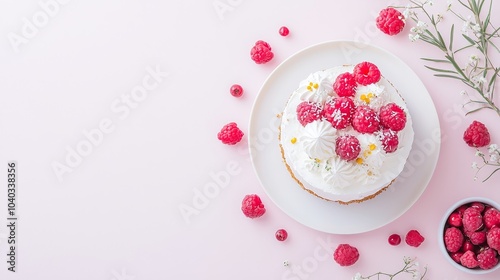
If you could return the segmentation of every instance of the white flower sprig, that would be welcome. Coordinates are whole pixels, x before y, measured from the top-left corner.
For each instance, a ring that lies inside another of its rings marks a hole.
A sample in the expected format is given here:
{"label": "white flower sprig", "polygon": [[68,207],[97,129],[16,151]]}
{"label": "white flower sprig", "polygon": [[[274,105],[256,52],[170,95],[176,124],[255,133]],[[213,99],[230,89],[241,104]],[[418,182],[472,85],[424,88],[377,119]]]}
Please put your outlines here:
{"label": "white flower sprig", "polygon": [[472,162],[472,168],[477,170],[476,171],[476,175],[473,180],[477,180],[477,176],[478,174],[481,170],[482,169],[486,167],[493,167],[494,169],[487,178],[483,180],[483,182],[487,180],[496,172],[500,170],[500,149],[498,145],[496,144],[491,144],[488,148],[488,154],[486,154],[482,152],[478,149],[477,151],[476,149],[476,156],[480,157],[482,160],[482,164],[480,165],[476,162]]}
{"label": "white flower sprig", "polygon": [[426,265],[423,269],[423,272],[421,272],[419,263],[414,259],[407,257],[403,257],[404,264],[403,268],[396,272],[391,274],[392,273],[379,272],[372,274],[368,276],[362,276],[362,274],[358,272],[351,280],[358,280],[369,279],[373,278],[379,280],[381,276],[385,276],[390,280],[396,279],[398,275],[406,274],[410,274],[414,280],[423,280],[427,272],[427,268]]}
{"label": "white flower sprig", "polygon": [[[464,17],[455,10],[453,1],[448,1],[446,12],[456,17],[462,21],[461,37],[464,44],[457,48],[454,44],[455,34],[455,26],[447,27],[441,24],[444,18],[442,14],[433,15],[430,11],[433,1],[429,0],[422,2],[415,0],[410,0],[407,6],[393,8],[402,9],[406,19],[410,19],[416,24],[411,30],[408,38],[412,41],[423,41],[440,49],[443,53],[444,59],[421,58],[427,62],[438,66],[425,66],[435,72],[435,76],[459,80],[472,89],[478,96],[469,96],[470,100],[465,104],[469,107],[467,114],[486,109],[494,110],[500,117],[500,107],[494,103],[494,92],[496,81],[500,74],[500,68],[492,60],[491,50],[500,53],[497,41],[500,37],[500,29],[492,24],[491,19],[497,19],[492,14],[493,0],[457,0],[458,4],[466,9],[470,15]],[[464,57],[457,54],[461,53],[471,51],[468,63],[460,63],[459,58]],[[449,32],[449,36],[444,36],[444,28]]]}

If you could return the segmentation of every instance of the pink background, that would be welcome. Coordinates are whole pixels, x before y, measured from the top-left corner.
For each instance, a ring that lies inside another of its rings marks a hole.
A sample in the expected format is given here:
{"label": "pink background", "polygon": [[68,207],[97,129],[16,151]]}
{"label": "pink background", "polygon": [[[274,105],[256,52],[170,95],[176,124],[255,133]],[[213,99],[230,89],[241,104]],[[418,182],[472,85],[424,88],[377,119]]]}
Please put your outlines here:
{"label": "pink background", "polygon": [[[380,10],[390,4],[406,5],[406,1],[273,1],[254,0],[162,1],[157,0],[59,1],[1,1],[0,6],[0,94],[0,158],[4,165],[10,160],[18,161],[18,230],[17,273],[8,272],[6,261],[0,261],[0,279],[115,279],[350,279],[358,272],[368,275],[378,271],[395,272],[403,266],[403,256],[416,257],[421,267],[428,265],[427,279],[499,279],[500,270],[486,276],[472,276],[453,269],[438,249],[438,224],[448,207],[464,197],[481,196],[500,201],[500,173],[485,183],[475,181],[471,163],[480,160],[462,140],[463,131],[475,118],[490,127],[492,142],[500,144],[497,115],[486,111],[466,116],[460,107],[466,99],[458,93],[467,88],[456,81],[436,78],[422,63],[421,57],[440,58],[441,53],[427,44],[408,41],[409,27],[400,35],[389,37],[376,30],[374,19]],[[428,89],[439,115],[442,134],[442,143],[437,168],[423,195],[406,213],[390,224],[366,233],[349,235],[328,234],[307,228],[291,218],[271,202],[260,185],[249,160],[246,139],[234,147],[222,145],[215,136],[224,123],[236,121],[246,134],[254,99],[266,78],[280,62],[305,47],[330,40],[352,40],[375,45],[395,54],[415,71]],[[213,182],[211,174],[235,168],[228,185],[187,218],[181,216],[180,207],[193,206],[193,200],[206,184]],[[103,131],[100,139],[59,178],[53,168],[54,164],[68,164],[67,156],[87,139],[85,135],[99,128]],[[254,220],[244,217],[239,209],[242,197],[250,193],[259,193],[267,209],[265,216]],[[339,267],[330,255],[339,243],[350,243],[360,250],[360,260],[352,267]],[[276,57],[267,65],[256,65],[249,57],[249,50],[257,40],[265,40],[272,46]],[[419,248],[413,248],[403,243],[393,248],[386,241],[391,233],[403,234],[415,228],[427,239]],[[155,85],[138,99],[125,103],[134,88],[150,78],[153,71],[170,74],[157,77]],[[0,186],[0,225],[7,224],[6,182]],[[7,252],[7,227],[0,226],[0,260],[5,260]],[[229,87],[236,82],[244,87],[244,96],[238,99],[229,95]],[[278,228],[285,228],[290,236],[285,242],[278,242],[273,235]],[[455,21],[458,31],[462,24],[444,11],[445,7],[435,7],[444,14],[444,25]],[[25,40],[16,47],[9,40],[14,33]],[[277,31],[284,24],[292,33],[282,38]],[[35,21],[39,25],[23,36],[27,24]],[[493,9],[498,14],[500,5]],[[398,279],[411,279],[406,275]]]}

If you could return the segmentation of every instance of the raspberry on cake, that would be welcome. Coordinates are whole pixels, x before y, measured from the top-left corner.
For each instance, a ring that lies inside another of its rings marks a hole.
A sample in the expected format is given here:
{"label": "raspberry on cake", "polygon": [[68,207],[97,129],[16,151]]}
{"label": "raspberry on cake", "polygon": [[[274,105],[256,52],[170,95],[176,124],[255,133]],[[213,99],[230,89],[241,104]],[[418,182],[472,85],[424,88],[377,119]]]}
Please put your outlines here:
{"label": "raspberry on cake", "polygon": [[348,97],[338,97],[326,102],[323,114],[327,121],[331,123],[333,127],[337,129],[341,129],[345,128],[350,125],[355,106],[353,100]]}
{"label": "raspberry on cake", "polygon": [[411,148],[414,135],[411,119],[405,102],[400,94],[388,80],[383,77],[375,64],[365,61],[355,65],[343,65],[311,73],[303,80],[298,82],[298,87],[292,93],[281,115],[281,123],[279,131],[279,142],[285,166],[293,179],[304,189],[310,193],[323,199],[344,204],[366,201],[378,195],[392,183],[403,169]]}

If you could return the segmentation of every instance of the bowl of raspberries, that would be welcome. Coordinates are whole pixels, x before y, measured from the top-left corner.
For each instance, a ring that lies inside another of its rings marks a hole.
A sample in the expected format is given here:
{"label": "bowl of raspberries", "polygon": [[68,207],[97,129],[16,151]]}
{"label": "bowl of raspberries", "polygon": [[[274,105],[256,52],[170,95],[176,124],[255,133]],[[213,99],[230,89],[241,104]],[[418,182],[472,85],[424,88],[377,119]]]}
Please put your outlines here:
{"label": "bowl of raspberries", "polygon": [[462,271],[474,274],[484,274],[489,273],[499,268],[500,252],[500,204],[490,199],[481,197],[473,197],[460,200],[450,207],[441,220],[438,239],[440,248],[445,256],[453,266]]}

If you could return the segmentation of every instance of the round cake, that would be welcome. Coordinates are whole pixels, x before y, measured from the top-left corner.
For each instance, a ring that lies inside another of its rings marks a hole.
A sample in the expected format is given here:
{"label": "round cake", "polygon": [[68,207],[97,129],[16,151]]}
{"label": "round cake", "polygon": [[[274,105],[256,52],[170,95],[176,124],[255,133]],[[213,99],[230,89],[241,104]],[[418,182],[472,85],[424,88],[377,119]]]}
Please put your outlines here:
{"label": "round cake", "polygon": [[374,197],[390,186],[403,169],[410,152],[414,136],[411,118],[404,100],[395,87],[383,76],[375,64],[365,61],[355,65],[344,65],[311,73],[290,96],[282,114],[279,137],[281,151],[285,165],[293,178],[301,187],[320,198],[345,204],[365,201]]}

